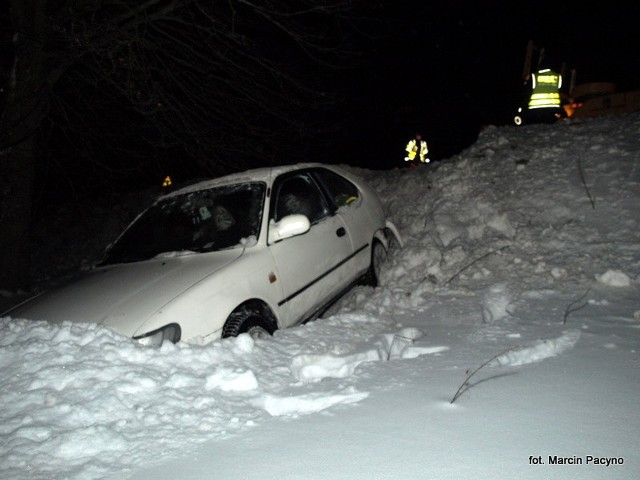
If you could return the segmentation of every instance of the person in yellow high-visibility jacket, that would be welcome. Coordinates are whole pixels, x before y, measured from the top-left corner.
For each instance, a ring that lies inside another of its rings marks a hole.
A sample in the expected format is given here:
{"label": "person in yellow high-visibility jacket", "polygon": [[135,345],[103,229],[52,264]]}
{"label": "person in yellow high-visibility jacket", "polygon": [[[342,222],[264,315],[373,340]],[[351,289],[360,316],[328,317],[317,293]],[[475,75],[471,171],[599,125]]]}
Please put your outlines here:
{"label": "person in yellow high-visibility jacket", "polygon": [[405,149],[408,154],[404,157],[405,162],[412,162],[412,166],[416,165],[418,161],[421,163],[428,163],[431,161],[427,156],[428,152],[428,148],[427,143],[422,137],[420,133],[416,133],[414,138],[409,141]]}
{"label": "person in yellow high-visibility jacket", "polygon": [[527,108],[531,109],[548,108],[559,109],[561,105],[560,93],[560,89],[562,85],[562,76],[559,74],[549,69],[542,69],[532,75],[532,91]]}
{"label": "person in yellow high-visibility jacket", "polygon": [[556,120],[563,117],[564,111],[561,104],[561,97],[560,90],[562,86],[562,75],[547,68],[544,68],[530,75],[530,86],[528,81],[524,84],[527,87],[526,98],[518,109],[513,121],[517,125],[532,122],[539,122],[543,121],[548,122]]}

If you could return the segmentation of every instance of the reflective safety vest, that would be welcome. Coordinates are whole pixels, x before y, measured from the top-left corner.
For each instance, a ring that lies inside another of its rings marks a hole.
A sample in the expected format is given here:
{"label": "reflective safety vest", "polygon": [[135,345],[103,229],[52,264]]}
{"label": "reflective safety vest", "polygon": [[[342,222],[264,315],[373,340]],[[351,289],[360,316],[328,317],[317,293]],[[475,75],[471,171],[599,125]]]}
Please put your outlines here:
{"label": "reflective safety vest", "polygon": [[415,160],[418,153],[420,161],[424,163],[429,163],[429,158],[427,158],[428,149],[426,141],[422,140],[421,139],[419,148],[416,139],[411,139],[408,143],[405,149],[408,155],[405,157],[405,161],[411,161]]}
{"label": "reflective safety vest", "polygon": [[560,108],[561,102],[559,90],[562,84],[562,78],[560,74],[554,72],[549,69],[543,69],[532,75],[532,93],[528,105],[528,109],[551,108]]}

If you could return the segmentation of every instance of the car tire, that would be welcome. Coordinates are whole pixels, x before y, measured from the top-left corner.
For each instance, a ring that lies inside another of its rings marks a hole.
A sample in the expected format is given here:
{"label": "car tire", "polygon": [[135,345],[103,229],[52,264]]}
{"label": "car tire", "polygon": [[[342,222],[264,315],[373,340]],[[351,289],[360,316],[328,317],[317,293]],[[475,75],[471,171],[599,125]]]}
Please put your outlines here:
{"label": "car tire", "polygon": [[238,309],[231,314],[224,325],[221,336],[222,338],[235,337],[243,333],[248,333],[254,339],[262,339],[271,336],[275,330],[274,324],[264,316],[260,309],[245,306]]}
{"label": "car tire", "polygon": [[383,244],[378,240],[374,239],[372,244],[371,253],[371,261],[369,269],[365,275],[364,284],[375,288],[380,285],[380,275],[382,270],[382,266],[387,258],[387,252]]}

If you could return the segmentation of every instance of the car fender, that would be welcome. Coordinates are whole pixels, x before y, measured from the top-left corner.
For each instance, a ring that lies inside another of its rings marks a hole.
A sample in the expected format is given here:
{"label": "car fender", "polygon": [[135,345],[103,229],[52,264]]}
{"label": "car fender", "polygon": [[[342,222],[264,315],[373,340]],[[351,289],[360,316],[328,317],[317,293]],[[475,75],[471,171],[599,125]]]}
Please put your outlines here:
{"label": "car fender", "polygon": [[386,220],[386,230],[391,233],[400,247],[404,247],[404,243],[402,237],[394,223],[389,220]]}
{"label": "car fender", "polygon": [[[282,297],[282,288],[276,277],[274,266],[266,249],[248,249],[243,255],[222,269],[201,280],[166,304],[152,315],[138,330],[133,336],[139,336],[158,329],[171,323],[176,323],[181,326],[182,334],[181,341],[193,344],[206,344],[220,337],[223,326],[231,313],[240,305],[250,300],[257,300],[267,305],[273,313],[279,326],[279,317],[281,313],[278,309],[278,302]],[[189,322],[184,322],[185,315],[189,317]]]}
{"label": "car fender", "polygon": [[374,238],[380,241],[384,247],[385,250],[388,250],[389,246],[389,242],[387,237],[385,234],[384,230],[380,229],[374,233]]}
{"label": "car fender", "polygon": [[401,236],[397,228],[391,221],[387,220],[384,229],[379,229],[375,232],[374,237],[380,241],[386,250],[388,250],[390,245],[390,240],[389,235],[390,233],[401,248],[403,245],[403,241]]}

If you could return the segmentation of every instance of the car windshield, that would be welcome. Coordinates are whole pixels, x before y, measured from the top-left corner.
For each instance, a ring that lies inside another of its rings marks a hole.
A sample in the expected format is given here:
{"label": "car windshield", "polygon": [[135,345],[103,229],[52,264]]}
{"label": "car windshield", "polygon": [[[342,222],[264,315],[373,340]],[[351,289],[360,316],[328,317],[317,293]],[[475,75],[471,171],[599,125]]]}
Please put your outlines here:
{"label": "car windshield", "polygon": [[159,256],[174,256],[184,254],[216,251],[255,242],[259,235],[264,202],[265,188],[264,183],[254,182],[207,189],[161,199],[142,214],[123,234],[109,250],[102,265],[146,260]]}

